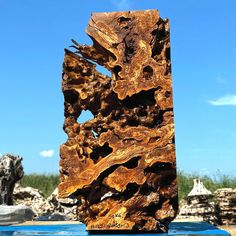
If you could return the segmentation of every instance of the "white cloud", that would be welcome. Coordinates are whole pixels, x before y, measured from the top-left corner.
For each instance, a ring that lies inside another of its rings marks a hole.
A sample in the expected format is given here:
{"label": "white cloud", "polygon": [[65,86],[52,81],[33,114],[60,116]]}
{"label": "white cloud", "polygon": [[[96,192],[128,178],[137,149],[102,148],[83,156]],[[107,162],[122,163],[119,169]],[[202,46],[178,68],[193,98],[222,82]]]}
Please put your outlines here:
{"label": "white cloud", "polygon": [[230,94],[226,95],[217,99],[214,100],[210,100],[208,101],[211,105],[216,106],[236,106],[236,95],[235,95]]}
{"label": "white cloud", "polygon": [[119,10],[130,10],[130,6],[131,8],[129,0],[112,0],[113,5],[115,5],[115,7]]}
{"label": "white cloud", "polygon": [[44,150],[39,153],[40,156],[45,157],[52,157],[54,154],[54,150],[52,149],[48,150]]}

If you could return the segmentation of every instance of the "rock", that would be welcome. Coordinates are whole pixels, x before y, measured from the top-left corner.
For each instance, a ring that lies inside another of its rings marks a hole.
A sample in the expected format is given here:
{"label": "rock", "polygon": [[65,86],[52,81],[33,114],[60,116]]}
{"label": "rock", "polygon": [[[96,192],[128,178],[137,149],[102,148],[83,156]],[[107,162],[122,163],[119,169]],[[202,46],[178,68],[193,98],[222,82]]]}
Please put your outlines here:
{"label": "rock", "polygon": [[31,221],[33,219],[34,213],[30,207],[20,205],[16,206],[10,206],[0,205],[0,225],[8,225],[20,223],[27,221]]}
{"label": "rock", "polygon": [[200,180],[201,179],[194,179],[194,184],[193,188],[188,195],[188,197],[203,196],[212,196],[212,193],[208,190],[206,188]]}
{"label": "rock", "polygon": [[50,202],[51,202],[55,205],[59,204],[61,205],[68,206],[72,206],[79,205],[79,203],[78,199],[66,198],[59,198],[58,193],[58,188],[56,188],[53,192],[48,198],[47,200]]}
{"label": "rock", "polygon": [[[152,10],[139,11],[104,13],[97,13],[92,15],[87,30],[88,34],[94,42],[93,46],[81,45],[74,41],[75,53],[65,49],[62,86],[65,102],[65,116],[64,129],[68,136],[68,141],[62,145],[60,150],[61,162],[59,193],[60,198],[71,198],[78,199],[81,203],[78,209],[79,219],[86,223],[88,230],[121,230],[154,231],[166,232],[168,225],[175,217],[178,207],[177,192],[173,110],[169,31],[169,22],[160,18],[158,11]],[[77,120],[81,113],[86,110],[90,111],[95,117],[84,123],[78,123]],[[103,66],[111,72],[111,77],[103,75],[97,71],[95,63]]]}
{"label": "rock", "polygon": [[187,200],[187,201],[182,200],[180,203],[180,209],[179,214],[177,219],[190,218],[195,218],[199,221],[206,221],[213,224],[217,224],[218,223],[218,219],[216,213],[216,207],[214,202],[211,202],[212,197],[213,197],[212,193],[208,190],[206,188],[203,184],[198,178],[198,180],[194,179],[194,184],[193,188],[188,195]]}
{"label": "rock", "polygon": [[228,188],[220,188],[222,189],[217,189],[214,193],[216,200],[217,212],[219,219],[220,224],[233,225],[235,225],[236,223],[236,189]]}
{"label": "rock", "polygon": [[77,213],[77,207],[79,204],[78,200],[74,199],[58,199],[58,189],[56,188],[52,194],[46,199],[43,195],[42,192],[37,189],[30,187],[23,187],[18,184],[17,183],[13,193],[15,204],[20,204],[32,207],[35,213],[35,220],[51,220],[55,219],[62,220],[78,220]]}
{"label": "rock", "polygon": [[80,203],[78,200],[79,199],[75,199],[65,198],[67,199],[59,198],[58,195],[58,188],[56,188],[52,194],[47,198],[47,200],[53,207],[52,212],[57,212],[66,216],[67,220],[75,221],[78,220],[77,212],[77,208]]}
{"label": "rock", "polygon": [[23,187],[19,185],[21,184],[16,184],[15,188],[14,189],[13,195],[14,199],[21,200],[23,200],[29,198],[31,199],[36,198],[43,198],[43,195],[41,191],[37,189],[30,187]]}
{"label": "rock", "polygon": [[65,214],[59,213],[54,213],[50,214],[44,214],[37,218],[36,220],[39,221],[65,221],[69,220],[66,216]]}
{"label": "rock", "polygon": [[31,207],[35,213],[35,217],[42,215],[43,213],[47,213],[52,212],[53,208],[53,205],[52,205],[47,201],[39,190],[31,187],[21,187],[20,185],[16,185],[13,195],[15,203]]}
{"label": "rock", "polygon": [[9,205],[13,205],[13,200],[12,196],[14,187],[16,182],[20,180],[23,176],[24,175],[22,163],[22,158],[18,156],[14,156],[10,154],[7,154],[0,158],[0,205],[2,204]]}

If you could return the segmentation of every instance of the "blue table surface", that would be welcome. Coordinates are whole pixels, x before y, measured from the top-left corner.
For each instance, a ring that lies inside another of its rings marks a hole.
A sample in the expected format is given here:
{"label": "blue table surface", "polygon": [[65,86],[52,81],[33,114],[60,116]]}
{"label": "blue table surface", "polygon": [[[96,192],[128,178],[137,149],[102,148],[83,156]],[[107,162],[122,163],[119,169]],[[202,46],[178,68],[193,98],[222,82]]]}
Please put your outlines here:
{"label": "blue table surface", "polygon": [[[51,235],[56,236],[62,235],[67,236],[75,235],[80,236],[85,236],[89,235],[92,236],[95,234],[90,234],[87,232],[84,224],[61,224],[59,225],[46,225],[14,226],[0,226],[0,236],[40,236],[40,235],[45,236]],[[137,236],[151,236],[156,235],[160,236],[175,235],[224,235],[231,236],[228,232],[219,229],[212,225],[205,222],[172,222],[169,227],[168,233],[157,234],[153,233],[151,234],[147,233],[143,234],[134,234]],[[121,235],[128,235],[126,234],[116,234],[116,236]],[[103,234],[99,234],[99,236],[105,235]]]}

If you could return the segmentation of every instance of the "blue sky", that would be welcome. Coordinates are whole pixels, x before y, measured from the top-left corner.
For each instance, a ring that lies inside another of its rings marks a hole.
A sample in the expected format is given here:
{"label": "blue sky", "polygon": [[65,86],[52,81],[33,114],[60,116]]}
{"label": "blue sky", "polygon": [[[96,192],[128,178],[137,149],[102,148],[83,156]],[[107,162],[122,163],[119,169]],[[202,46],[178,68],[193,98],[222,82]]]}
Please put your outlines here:
{"label": "blue sky", "polygon": [[[236,4],[235,0],[216,1],[210,0],[120,0],[81,1],[75,0],[64,1],[48,0],[0,0],[0,84],[1,88],[0,99],[0,153],[13,153],[23,156],[25,173],[57,173],[59,168],[59,146],[67,139],[62,129],[63,119],[63,97],[61,91],[61,74],[64,48],[71,45],[70,39],[74,38],[77,42],[90,44],[90,40],[84,32],[92,12],[151,9],[159,9],[161,16],[170,18],[171,28],[171,48],[175,114],[177,160],[178,168],[185,171],[212,175],[218,170],[226,174],[236,174],[236,83],[236,72],[235,68],[236,56],[236,21],[235,14]],[[85,115],[81,120],[87,119]]]}

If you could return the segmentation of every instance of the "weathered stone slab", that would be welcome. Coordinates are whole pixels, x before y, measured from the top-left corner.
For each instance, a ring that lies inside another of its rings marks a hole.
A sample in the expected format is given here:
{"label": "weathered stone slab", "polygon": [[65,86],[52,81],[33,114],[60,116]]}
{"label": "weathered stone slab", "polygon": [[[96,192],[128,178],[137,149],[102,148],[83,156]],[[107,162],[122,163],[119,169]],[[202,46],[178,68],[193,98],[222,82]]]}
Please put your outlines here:
{"label": "weathered stone slab", "polygon": [[[86,223],[88,230],[117,230],[154,231],[167,232],[168,224],[176,217],[177,207],[177,193],[173,111],[169,27],[169,22],[160,18],[158,11],[154,10],[145,11],[102,13],[93,14],[86,31],[93,41],[93,46],[81,45],[74,41],[75,53],[65,49],[62,87],[65,100],[65,116],[64,129],[68,136],[67,142],[61,146],[60,153],[61,159],[60,163],[61,169],[59,192],[59,197],[64,198],[69,197],[79,199],[81,203],[78,209],[79,219]],[[76,121],[84,109],[92,112],[94,118],[82,124]],[[96,63],[111,71],[111,77],[103,75],[96,70]]]}
{"label": "weathered stone slab", "polygon": [[0,205],[0,225],[8,225],[21,223],[27,221],[29,221],[33,219],[34,213],[30,207],[24,206],[23,205],[11,206]]}

